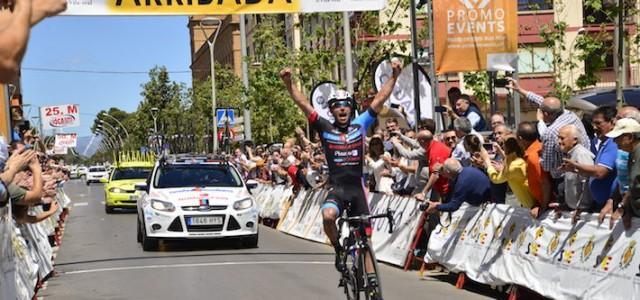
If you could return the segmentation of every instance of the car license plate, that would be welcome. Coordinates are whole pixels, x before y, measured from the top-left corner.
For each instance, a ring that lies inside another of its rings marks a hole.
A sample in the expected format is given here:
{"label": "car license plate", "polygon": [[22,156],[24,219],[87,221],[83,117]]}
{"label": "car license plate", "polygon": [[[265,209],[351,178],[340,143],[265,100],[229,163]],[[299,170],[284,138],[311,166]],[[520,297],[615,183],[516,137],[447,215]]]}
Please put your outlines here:
{"label": "car license plate", "polygon": [[138,195],[130,195],[129,198],[129,200],[136,201],[140,198],[139,197]]}
{"label": "car license plate", "polygon": [[224,220],[223,217],[219,216],[200,216],[198,217],[191,217],[187,219],[188,226],[189,225],[222,225]]}

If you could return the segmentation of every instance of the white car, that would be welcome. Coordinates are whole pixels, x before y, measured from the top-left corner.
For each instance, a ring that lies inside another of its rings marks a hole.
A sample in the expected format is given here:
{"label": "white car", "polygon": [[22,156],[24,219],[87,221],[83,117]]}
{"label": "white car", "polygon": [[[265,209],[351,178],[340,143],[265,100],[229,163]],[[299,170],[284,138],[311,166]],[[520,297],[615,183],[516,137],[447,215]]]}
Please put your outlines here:
{"label": "white car", "polygon": [[87,186],[91,184],[92,183],[97,183],[104,182],[108,181],[109,174],[105,167],[101,166],[93,166],[88,169],[85,180]]}
{"label": "white car", "polygon": [[235,167],[224,160],[210,157],[198,157],[187,155],[166,156],[156,163],[147,183],[135,185],[140,197],[137,202],[138,219],[137,226],[137,238],[145,251],[156,250],[160,240],[240,238],[246,247],[258,247],[258,208],[249,190],[257,186],[256,182],[245,183]]}

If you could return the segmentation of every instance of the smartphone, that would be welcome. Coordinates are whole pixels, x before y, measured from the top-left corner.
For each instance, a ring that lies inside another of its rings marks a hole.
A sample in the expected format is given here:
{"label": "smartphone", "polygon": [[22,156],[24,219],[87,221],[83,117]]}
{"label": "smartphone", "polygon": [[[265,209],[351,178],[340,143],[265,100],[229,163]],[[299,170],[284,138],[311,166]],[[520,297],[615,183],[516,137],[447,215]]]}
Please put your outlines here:
{"label": "smartphone", "polygon": [[506,78],[502,78],[500,79],[495,79],[494,82],[495,87],[499,87],[502,88],[506,87],[509,82]]}
{"label": "smartphone", "polygon": [[483,148],[488,151],[488,152],[493,151],[493,144],[491,143],[483,143]]}
{"label": "smartphone", "polygon": [[438,113],[443,113],[447,111],[445,107],[443,106],[435,106],[435,112]]}
{"label": "smartphone", "polygon": [[392,108],[397,109],[401,106],[400,105],[395,103],[391,103],[390,106]]}

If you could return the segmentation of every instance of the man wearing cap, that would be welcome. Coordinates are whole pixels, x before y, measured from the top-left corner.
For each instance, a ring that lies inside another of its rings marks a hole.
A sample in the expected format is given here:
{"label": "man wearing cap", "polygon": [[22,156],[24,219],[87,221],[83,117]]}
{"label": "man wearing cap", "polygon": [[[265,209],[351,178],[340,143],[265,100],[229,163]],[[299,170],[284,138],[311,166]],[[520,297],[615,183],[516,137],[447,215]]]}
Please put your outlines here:
{"label": "man wearing cap", "polygon": [[[297,106],[302,110],[309,120],[311,126],[319,133],[329,170],[330,192],[321,208],[323,219],[324,230],[336,252],[335,267],[342,273],[346,268],[343,262],[346,254],[338,240],[338,229],[336,225],[336,220],[345,209],[349,216],[369,215],[369,209],[364,188],[363,173],[367,129],[373,124],[393,90],[397,79],[402,69],[400,61],[392,59],[392,75],[372,101],[370,107],[352,122],[351,118],[354,111],[354,101],[350,94],[343,90],[336,91],[330,98],[328,102],[331,113],[335,121],[332,123],[319,116],[307,99],[293,84],[291,76],[292,70],[288,68],[281,70],[280,75],[287,89]],[[373,287],[379,286],[371,257],[367,257],[365,267],[369,285]],[[381,295],[371,295],[373,299],[381,299]],[[371,229],[369,224],[367,231],[370,235]]]}
{"label": "man wearing cap", "polygon": [[633,119],[628,118],[624,118],[617,121],[613,130],[605,136],[613,138],[619,149],[624,151],[629,152],[628,168],[629,176],[629,187],[619,207],[624,210],[623,219],[624,226],[628,229],[631,224],[631,216],[640,217],[640,123]]}

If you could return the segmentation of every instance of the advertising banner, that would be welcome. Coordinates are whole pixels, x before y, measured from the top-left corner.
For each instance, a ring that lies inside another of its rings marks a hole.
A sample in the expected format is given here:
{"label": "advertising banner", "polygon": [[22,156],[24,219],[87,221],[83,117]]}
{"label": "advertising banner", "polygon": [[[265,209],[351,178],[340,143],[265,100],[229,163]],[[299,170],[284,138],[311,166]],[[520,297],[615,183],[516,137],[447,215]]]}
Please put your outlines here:
{"label": "advertising banner", "polygon": [[281,13],[293,13],[302,12],[306,13],[317,12],[358,11],[381,10],[386,4],[386,0],[336,0],[328,1],[306,0],[225,0],[95,0],[91,1],[69,0],[67,10],[62,14],[69,15],[199,15],[242,14]]}
{"label": "advertising banner", "polygon": [[552,213],[538,220],[531,218],[528,209],[492,204],[482,208],[465,205],[452,214],[450,225],[436,227],[429,241],[426,259],[433,262],[438,262],[454,272],[464,272],[468,277],[477,282],[496,285],[515,284],[529,288],[544,296],[556,299],[640,299],[640,255],[637,250],[640,239],[640,219],[634,218],[631,229],[625,231],[620,221],[610,231],[608,222],[599,225],[596,214],[583,213],[576,224],[572,224],[570,213],[557,218]]}
{"label": "advertising banner", "polygon": [[42,123],[43,129],[48,130],[59,128],[79,127],[80,123],[80,119],[79,106],[76,104],[68,104],[66,105],[61,105],[41,107],[40,112]]}
{"label": "advertising banner", "polygon": [[519,1],[509,0],[433,0],[435,35],[435,60],[437,73],[489,70],[494,71],[514,71],[517,63],[518,35],[517,6]]}
{"label": "advertising banner", "polygon": [[76,147],[77,145],[77,134],[73,133],[69,133],[71,134],[56,134],[55,137],[55,142],[54,147],[60,147],[58,148],[67,147]]}

